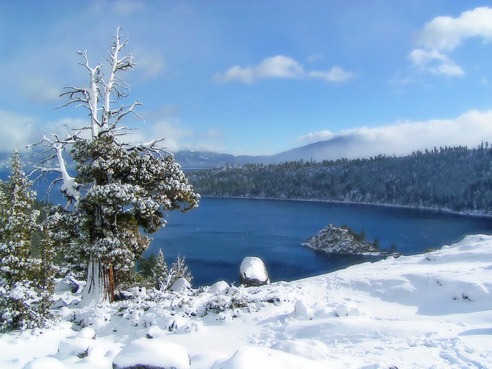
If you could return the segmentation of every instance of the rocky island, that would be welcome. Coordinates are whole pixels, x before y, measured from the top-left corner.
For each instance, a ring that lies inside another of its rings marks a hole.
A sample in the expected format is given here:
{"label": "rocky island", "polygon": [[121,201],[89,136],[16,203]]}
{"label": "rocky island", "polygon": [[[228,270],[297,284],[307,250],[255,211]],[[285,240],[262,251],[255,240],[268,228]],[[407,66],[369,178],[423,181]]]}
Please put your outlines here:
{"label": "rocky island", "polygon": [[376,240],[372,242],[365,240],[364,232],[358,233],[354,232],[350,227],[346,226],[337,227],[331,224],[329,224],[316,235],[301,244],[317,251],[334,254],[365,255],[379,256],[388,254],[388,252],[380,250],[378,245],[378,241]]}

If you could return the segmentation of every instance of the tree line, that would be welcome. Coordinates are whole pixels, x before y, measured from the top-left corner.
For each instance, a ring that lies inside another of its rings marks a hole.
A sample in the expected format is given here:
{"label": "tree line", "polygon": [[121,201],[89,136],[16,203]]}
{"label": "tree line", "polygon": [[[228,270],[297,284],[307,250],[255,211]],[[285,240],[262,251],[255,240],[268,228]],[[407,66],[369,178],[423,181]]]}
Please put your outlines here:
{"label": "tree line", "polygon": [[486,141],[475,148],[469,148],[464,146],[435,148],[431,150],[413,152],[411,155],[398,157],[381,155],[364,159],[343,159],[319,162],[311,161],[298,161],[275,164],[250,164],[236,167],[232,166],[189,172],[190,180],[201,194],[207,196],[288,199],[301,199],[379,204],[446,209],[492,215],[492,149]]}

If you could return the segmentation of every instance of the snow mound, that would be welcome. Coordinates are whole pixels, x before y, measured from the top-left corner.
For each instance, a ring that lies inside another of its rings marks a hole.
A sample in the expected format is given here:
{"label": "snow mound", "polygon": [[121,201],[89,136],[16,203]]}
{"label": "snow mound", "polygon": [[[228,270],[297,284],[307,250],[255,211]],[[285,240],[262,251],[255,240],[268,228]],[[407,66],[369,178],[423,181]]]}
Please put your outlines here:
{"label": "snow mound", "polygon": [[32,360],[26,364],[23,368],[24,369],[66,369],[65,365],[60,361],[54,358],[50,357],[46,357],[44,358],[40,358]]}
{"label": "snow mound", "polygon": [[231,358],[221,363],[217,363],[211,368],[216,369],[248,369],[257,368],[280,369],[324,369],[328,368],[325,364],[302,357],[277,350],[259,347],[243,347],[238,350]]}
{"label": "snow mound", "polygon": [[301,340],[286,340],[278,342],[271,347],[274,349],[303,357],[311,360],[320,361],[326,360],[330,359],[329,351],[327,346],[322,342],[318,340],[305,339]]}
{"label": "snow mound", "polygon": [[113,369],[139,368],[158,369],[186,369],[190,368],[191,363],[189,355],[185,348],[179,345],[159,339],[155,339],[149,340],[144,338],[136,340],[127,345],[123,349],[113,360]]}
{"label": "snow mound", "polygon": [[96,337],[96,333],[94,329],[90,327],[86,327],[82,329],[81,329],[77,335],[78,338],[87,339],[95,339]]}
{"label": "snow mound", "polygon": [[299,300],[295,302],[294,312],[295,316],[301,318],[311,318],[313,314],[311,310],[303,301]]}

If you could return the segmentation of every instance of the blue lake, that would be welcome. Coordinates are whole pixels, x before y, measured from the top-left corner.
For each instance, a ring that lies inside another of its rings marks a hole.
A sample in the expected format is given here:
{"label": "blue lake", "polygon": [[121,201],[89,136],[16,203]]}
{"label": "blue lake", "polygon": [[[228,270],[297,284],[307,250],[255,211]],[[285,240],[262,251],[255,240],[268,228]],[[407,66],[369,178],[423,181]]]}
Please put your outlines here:
{"label": "blue lake", "polygon": [[156,234],[147,253],[157,253],[161,247],[169,265],[178,255],[185,256],[189,267],[194,277],[193,286],[208,285],[220,280],[237,283],[240,263],[245,256],[260,256],[267,266],[272,281],[298,279],[332,271],[357,263],[372,260],[364,257],[328,256],[304,247],[300,244],[330,223],[338,226],[346,224],[358,232],[364,230],[368,240],[379,239],[381,248],[388,248],[394,243],[402,254],[414,254],[456,242],[469,234],[492,234],[492,219],[488,218],[462,216],[435,211],[403,208],[318,202],[239,199],[203,198],[199,208],[187,213],[176,211],[168,213],[168,225]]}
{"label": "blue lake", "polygon": [[[349,226],[357,232],[364,230],[368,240],[379,239],[381,248],[388,248],[394,243],[402,254],[414,254],[424,252],[430,248],[436,248],[459,241],[468,234],[492,234],[492,218],[463,216],[436,211],[404,208],[318,202],[240,199],[202,198],[199,208],[186,213],[174,211],[168,213],[168,225],[152,236],[153,240],[147,253],[157,253],[161,247],[169,265],[179,256],[186,256],[187,263],[194,277],[193,286],[208,285],[220,280],[238,283],[239,264],[245,256],[259,256],[265,261],[272,281],[299,279],[336,270],[357,263],[374,260],[366,257],[330,256],[316,252],[300,245],[328,224]],[[46,199],[56,202],[61,201],[62,195],[56,190]],[[34,186],[40,194],[45,192],[49,182],[42,182]],[[0,171],[0,179],[7,179],[8,171]]]}

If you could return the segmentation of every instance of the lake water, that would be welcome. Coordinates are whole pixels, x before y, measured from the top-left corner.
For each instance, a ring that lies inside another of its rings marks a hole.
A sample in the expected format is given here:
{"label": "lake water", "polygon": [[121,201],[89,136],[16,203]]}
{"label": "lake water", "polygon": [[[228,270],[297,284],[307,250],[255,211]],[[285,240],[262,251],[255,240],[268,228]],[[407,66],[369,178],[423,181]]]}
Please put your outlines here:
{"label": "lake water", "polygon": [[[170,265],[178,255],[185,256],[189,267],[194,277],[193,286],[208,285],[222,279],[237,284],[240,263],[245,256],[259,256],[265,261],[272,281],[299,279],[336,270],[357,263],[374,260],[368,257],[342,256],[329,256],[304,247],[301,243],[329,224],[349,226],[357,232],[364,230],[368,240],[378,239],[382,248],[388,248],[394,243],[402,254],[413,254],[423,252],[430,248],[436,248],[459,241],[468,234],[492,234],[492,218],[462,216],[435,211],[403,208],[318,202],[238,199],[202,198],[199,208],[184,214],[178,211],[168,212],[168,226],[153,235],[154,239],[147,253],[157,253],[161,247]],[[56,189],[47,200],[61,201],[62,195]],[[35,185],[39,193],[45,193],[49,181]],[[0,170],[0,179],[7,180],[9,172]]]}
{"label": "lake water", "polygon": [[147,253],[157,253],[161,247],[169,265],[178,255],[185,256],[189,267],[194,277],[193,286],[208,285],[220,280],[237,283],[240,263],[245,256],[258,256],[264,260],[272,281],[299,279],[336,270],[353,264],[372,260],[366,257],[330,256],[302,247],[301,243],[330,223],[338,226],[346,224],[357,232],[364,230],[368,240],[379,239],[381,248],[388,248],[394,243],[402,254],[414,254],[459,241],[467,234],[492,234],[492,219],[486,218],[461,216],[435,211],[390,207],[316,202],[238,199],[203,198],[198,209],[185,213],[174,211],[168,214],[168,226],[153,235],[154,239]]}

